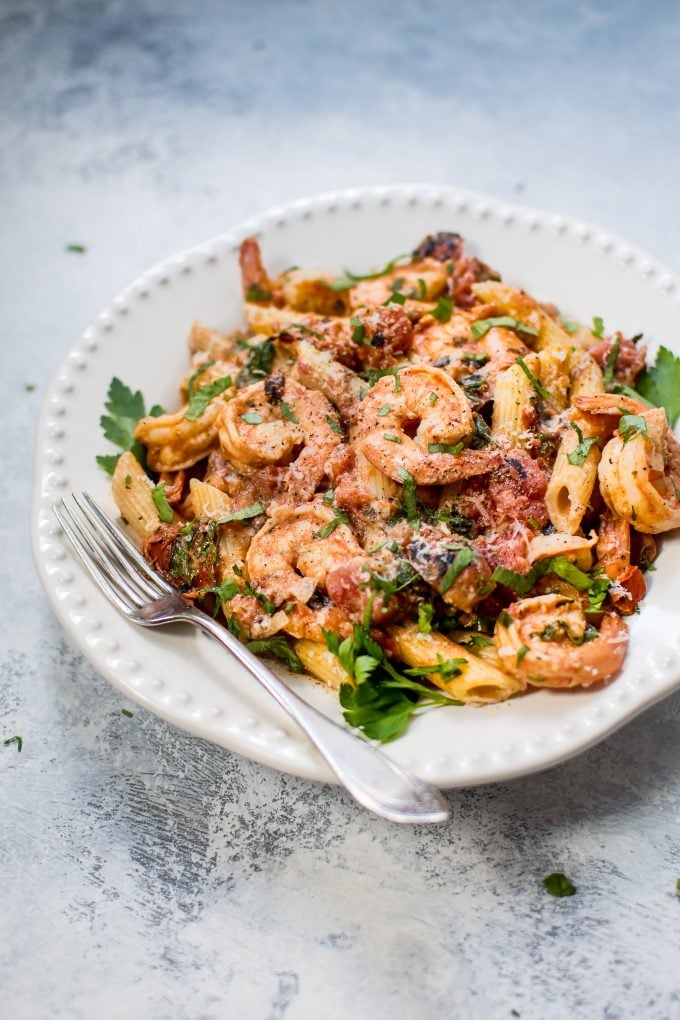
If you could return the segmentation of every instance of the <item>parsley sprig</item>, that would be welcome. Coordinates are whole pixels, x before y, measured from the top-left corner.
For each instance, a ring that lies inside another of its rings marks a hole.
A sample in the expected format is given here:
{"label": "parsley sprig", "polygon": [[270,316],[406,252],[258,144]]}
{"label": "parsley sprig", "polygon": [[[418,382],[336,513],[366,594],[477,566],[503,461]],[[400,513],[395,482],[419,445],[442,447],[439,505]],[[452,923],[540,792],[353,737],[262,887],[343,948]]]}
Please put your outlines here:
{"label": "parsley sprig", "polygon": [[[459,701],[429,688],[395,669],[378,643],[374,641],[365,625],[355,625],[352,636],[341,641],[337,634],[327,631],[323,632],[327,647],[335,655],[348,676],[348,682],[341,684],[339,695],[344,717],[350,726],[360,729],[367,738],[385,742],[395,739],[404,732],[413,716],[426,707],[461,705]],[[373,605],[369,600],[368,609]]]}
{"label": "parsley sprig", "polygon": [[[105,408],[108,413],[100,417],[100,424],[105,437],[123,451],[131,451],[142,465],[146,467],[146,452],[144,446],[135,439],[134,432],[140,419],[146,416],[144,397],[140,391],[134,392],[115,376],[109,386]],[[96,456],[96,461],[108,474],[113,475],[120,454]],[[156,417],[164,413],[161,405],[154,405],[149,412],[149,416]]]}

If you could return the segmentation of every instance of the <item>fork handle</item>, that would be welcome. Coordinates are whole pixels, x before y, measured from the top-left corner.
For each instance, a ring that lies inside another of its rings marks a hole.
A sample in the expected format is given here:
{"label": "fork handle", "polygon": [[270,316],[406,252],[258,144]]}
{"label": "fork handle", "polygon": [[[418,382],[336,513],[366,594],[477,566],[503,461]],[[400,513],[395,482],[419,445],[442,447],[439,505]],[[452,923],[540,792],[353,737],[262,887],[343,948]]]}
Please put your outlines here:
{"label": "fork handle", "polygon": [[440,823],[449,819],[450,811],[442,793],[426,782],[404,771],[373,745],[332,721],[300,697],[226,629],[206,614],[191,605],[181,617],[217,640],[251,673],[303,730],[345,788],[365,808],[388,820],[400,823]]}

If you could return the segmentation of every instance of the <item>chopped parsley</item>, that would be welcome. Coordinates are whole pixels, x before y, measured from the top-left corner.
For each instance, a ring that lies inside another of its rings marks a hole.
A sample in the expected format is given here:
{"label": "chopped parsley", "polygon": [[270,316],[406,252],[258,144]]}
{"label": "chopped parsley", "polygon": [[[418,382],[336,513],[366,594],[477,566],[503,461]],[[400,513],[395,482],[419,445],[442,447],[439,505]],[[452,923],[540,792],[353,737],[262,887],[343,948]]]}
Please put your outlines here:
{"label": "chopped parsley", "polygon": [[127,717],[128,718],[132,718],[133,716],[133,712],[128,709],[124,708],[122,709],[121,710],[121,714]]}
{"label": "chopped parsley", "polygon": [[447,681],[460,675],[467,664],[467,659],[463,658],[455,658],[444,661],[439,655],[437,663],[428,665],[422,665],[405,669],[404,672],[410,676],[426,676],[434,674],[440,675],[443,680]]}
{"label": "chopped parsley", "polygon": [[529,650],[528,646],[524,645],[521,645],[516,654],[515,661],[515,665],[519,666]]}
{"label": "chopped parsley", "polygon": [[599,437],[593,437],[584,438],[582,431],[577,422],[571,422],[571,427],[576,431],[578,439],[578,443],[574,450],[567,455],[568,462],[575,466],[582,466],[586,459],[593,445],[599,445]]}
{"label": "chopped parsley", "polygon": [[432,603],[421,603],[418,608],[418,629],[420,633],[427,634],[431,632],[432,628],[431,624],[434,613],[434,607]]}
{"label": "chopped parsley", "polygon": [[314,533],[315,537],[323,539],[329,537],[339,525],[348,523],[349,519],[348,515],[342,511],[335,510],[335,515],[333,519]]}
{"label": "chopped parsley", "polygon": [[256,283],[252,283],[247,288],[245,294],[246,300],[250,302],[261,302],[270,301],[273,294]]}
{"label": "chopped parsley", "polygon": [[289,404],[285,401],[281,400],[279,404],[281,412],[283,418],[290,421],[295,424],[299,424],[299,421],[296,416]]}
{"label": "chopped parsley", "polygon": [[363,568],[369,573],[370,581],[362,583],[361,587],[369,586],[374,593],[381,593],[384,607],[388,605],[393,595],[405,589],[419,579],[419,575],[407,560],[401,560],[393,577],[386,578],[371,570],[366,563]]}
{"label": "chopped parsley", "polygon": [[523,357],[519,357],[516,362],[524,373],[534,389],[541,398],[545,400],[550,400],[552,395],[546,390],[540,382],[533,374],[525,362]]}
{"label": "chopped parsley", "polygon": [[475,557],[473,550],[466,546],[462,546],[457,552],[455,557],[444,573],[440,583],[440,590],[443,595],[447,592],[464,569],[472,563]]}
{"label": "chopped parsley", "polygon": [[36,384],[28,383],[24,385],[24,390],[28,393],[33,392],[36,388]]}
{"label": "chopped parsley", "polygon": [[408,522],[413,525],[420,522],[420,518],[418,510],[415,481],[412,474],[403,468],[398,468],[398,475],[403,484],[402,495],[403,503],[406,513]]}
{"label": "chopped parsley", "polygon": [[451,318],[454,306],[452,299],[442,294],[439,298],[435,307],[430,310],[430,314],[441,323],[447,323]]}
{"label": "chopped parsley", "polygon": [[569,335],[573,335],[579,329],[578,324],[570,320],[560,312],[558,310],[558,319],[562,327]]}
{"label": "chopped parsley", "polygon": [[341,425],[336,419],[329,415],[326,415],[326,420],[328,424],[334,433],[341,435],[343,434]]}
{"label": "chopped parsley", "polygon": [[233,385],[233,381],[230,375],[225,376],[197,389],[196,384],[197,379],[211,366],[216,362],[212,359],[203,363],[191,377],[188,384],[188,406],[184,416],[185,420],[196,421],[204,412],[213,398],[217,396]]}
{"label": "chopped parsley", "polygon": [[402,440],[400,437],[390,433],[383,433],[383,438],[386,440],[396,444],[402,444]]}
{"label": "chopped parsley", "polygon": [[432,443],[428,444],[428,453],[444,453],[454,455],[460,453],[464,447],[463,441],[456,444],[438,443]]}
{"label": "chopped parsley", "polygon": [[[105,438],[124,451],[131,451],[142,466],[146,466],[145,447],[135,439],[134,432],[140,419],[146,416],[144,399],[140,391],[134,392],[115,376],[109,386],[105,408],[108,413],[100,417],[100,422]],[[96,461],[108,474],[113,475],[120,454],[96,456]],[[149,412],[149,416],[157,417],[163,413],[163,409],[158,405],[154,405]]]}
{"label": "chopped parsley", "polygon": [[217,522],[198,518],[196,520],[183,526],[180,530],[173,545],[169,568],[169,572],[175,579],[179,580],[186,589],[190,587],[195,577],[205,568],[209,570],[214,582],[214,571],[219,552]]}
{"label": "chopped parsley", "polygon": [[433,392],[430,393],[429,398],[429,403],[434,406],[437,402],[439,398],[437,393],[433,391]]}
{"label": "chopped parsley", "polygon": [[360,377],[368,382],[371,387],[375,385],[380,379],[386,376],[394,376],[395,380],[394,393],[402,392],[401,382],[399,378],[399,373],[405,366],[401,365],[385,369],[367,369],[358,373]]}
{"label": "chopped parsley", "polygon": [[606,389],[609,390],[612,386],[614,382],[614,375],[619,354],[621,341],[617,335],[606,358],[603,374],[603,381]]}
{"label": "chopped parsley", "polygon": [[216,617],[221,607],[240,593],[240,587],[231,579],[226,579],[219,584],[205,588],[200,590],[199,594],[202,596],[208,594],[213,594],[215,597],[215,604],[213,616]]}
{"label": "chopped parsley", "polygon": [[78,243],[72,243],[65,246],[65,251],[71,253],[84,254],[87,252],[87,248],[85,245]]}
{"label": "chopped parsley", "polygon": [[427,295],[427,287],[426,283],[424,279],[419,277],[417,280],[417,284],[418,290],[417,295],[420,300],[426,299]]}
{"label": "chopped parsley", "polygon": [[240,388],[265,378],[270,375],[275,355],[275,348],[272,340],[268,339],[249,348],[250,353],[245,365],[239,372],[236,378],[236,385]]}
{"label": "chopped parsley", "polygon": [[241,521],[255,517],[266,512],[263,504],[258,501],[244,508],[229,513],[217,519],[215,523],[219,525],[230,523],[236,521]]}
{"label": "chopped parsley", "polygon": [[132,481],[132,477],[130,474],[126,474],[125,478],[124,479],[124,486],[127,490],[131,487]]}
{"label": "chopped parsley", "polygon": [[552,873],[543,879],[543,884],[546,892],[553,896],[558,897],[572,896],[576,892],[576,888],[563,873]]}
{"label": "chopped parsley", "polygon": [[172,523],[174,514],[172,508],[168,502],[166,495],[166,486],[165,481],[153,487],[151,491],[151,496],[157,511],[160,521],[167,523]]}
{"label": "chopped parsley", "polygon": [[3,740],[3,746],[11,746],[12,744],[16,744],[18,753],[22,751],[23,744],[23,740],[21,736],[16,735],[14,736]]}
{"label": "chopped parsley", "polygon": [[379,417],[383,417],[389,414],[392,410],[391,405],[386,403],[378,410],[377,415]]}
{"label": "chopped parsley", "polygon": [[539,579],[551,573],[559,577],[580,591],[586,591],[591,587],[592,581],[591,577],[571,562],[564,556],[557,556],[544,559],[535,564],[525,575],[502,567],[497,567],[492,574],[492,580],[509,588],[520,595],[525,595],[531,590]]}
{"label": "chopped parsley", "polygon": [[383,304],[384,306],[388,306],[391,304],[396,304],[400,306],[404,305],[407,299],[407,295],[398,291],[393,290],[390,295],[387,299]]}
{"label": "chopped parsley", "polygon": [[604,334],[604,322],[602,317],[596,316],[592,320],[592,326],[591,330],[594,335],[598,338],[602,338]]}
{"label": "chopped parsley", "polygon": [[608,577],[603,575],[594,578],[588,590],[588,607],[585,613],[597,613],[602,611],[603,606],[606,596],[611,585],[611,581]]}
{"label": "chopped parsley", "polygon": [[489,359],[489,355],[485,353],[466,352],[462,356],[463,363],[480,367],[487,363]]}
{"label": "chopped parsley", "polygon": [[264,654],[272,656],[281,660],[291,672],[300,673],[304,672],[303,664],[295,651],[283,636],[274,636],[265,639],[255,640],[246,643],[246,647],[255,654]]}
{"label": "chopped parsley", "polygon": [[303,332],[313,336],[320,339],[324,339],[324,334],[309,327],[303,323],[295,322],[296,323],[291,323],[291,327],[299,329]]}
{"label": "chopped parsley", "polygon": [[402,254],[389,261],[383,269],[372,273],[364,274],[356,274],[344,268],[344,275],[328,285],[332,291],[342,291],[350,289],[357,283],[362,281],[376,279],[386,275],[394,270],[395,266],[402,260],[410,256]]}
{"label": "chopped parsley", "polygon": [[257,425],[263,423],[263,419],[262,415],[258,412],[254,411],[249,411],[239,416],[248,424],[251,425]]}
{"label": "chopped parsley", "polygon": [[647,425],[643,416],[634,414],[623,414],[619,420],[618,431],[625,445],[631,440],[639,436],[647,437]]}
{"label": "chopped parsley", "polygon": [[352,335],[352,339],[355,343],[360,344],[366,343],[366,332],[364,324],[358,316],[352,316],[350,319],[350,324],[353,328]]}
{"label": "chopped parsley", "polygon": [[511,329],[520,332],[537,337],[539,336],[539,332],[534,328],[513,317],[507,316],[501,316],[482,319],[473,322],[471,327],[472,335],[475,340],[482,338],[491,328],[500,327]]}

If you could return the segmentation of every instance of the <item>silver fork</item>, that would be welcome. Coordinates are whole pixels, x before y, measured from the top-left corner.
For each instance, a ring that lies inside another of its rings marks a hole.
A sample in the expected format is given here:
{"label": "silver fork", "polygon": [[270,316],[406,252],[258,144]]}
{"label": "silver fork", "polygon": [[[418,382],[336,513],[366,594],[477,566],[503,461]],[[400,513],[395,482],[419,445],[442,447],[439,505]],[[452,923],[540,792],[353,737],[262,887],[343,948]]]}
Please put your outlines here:
{"label": "silver fork", "polygon": [[450,818],[448,805],[441,792],[422,780],[402,770],[376,747],[330,720],[302,699],[221,624],[186,601],[173,587],[154,571],[139,552],[109,519],[86,492],[81,497],[71,494],[71,503],[64,499],[54,507],[54,513],[79,559],[106,596],[126,618],[139,625],[151,627],[180,622],[192,624],[221,643],[277,701],[301,727],[348,792],[365,808],[388,820],[400,823],[442,823]]}

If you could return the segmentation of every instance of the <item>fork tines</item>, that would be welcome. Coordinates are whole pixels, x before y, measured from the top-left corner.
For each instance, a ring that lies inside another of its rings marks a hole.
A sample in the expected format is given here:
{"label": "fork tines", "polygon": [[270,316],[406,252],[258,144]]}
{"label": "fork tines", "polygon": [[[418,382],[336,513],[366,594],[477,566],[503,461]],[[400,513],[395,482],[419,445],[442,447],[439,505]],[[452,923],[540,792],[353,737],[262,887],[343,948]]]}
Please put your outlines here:
{"label": "fork tines", "polygon": [[93,499],[86,493],[79,495],[72,493],[69,501],[65,497],[59,505],[53,505],[54,513],[70,543],[83,565],[108,597],[120,611],[128,615],[146,603],[167,594],[176,594],[176,590],[153,570],[136,548],[110,521]]}

